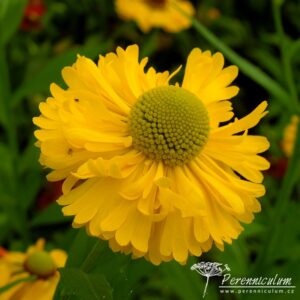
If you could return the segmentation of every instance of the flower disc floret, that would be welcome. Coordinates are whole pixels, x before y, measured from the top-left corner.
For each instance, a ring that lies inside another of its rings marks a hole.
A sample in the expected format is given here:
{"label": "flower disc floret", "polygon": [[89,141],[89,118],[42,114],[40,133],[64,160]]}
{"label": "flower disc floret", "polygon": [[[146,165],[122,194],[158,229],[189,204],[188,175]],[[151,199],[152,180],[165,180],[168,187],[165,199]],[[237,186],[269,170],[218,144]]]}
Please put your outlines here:
{"label": "flower disc floret", "polygon": [[207,140],[209,132],[209,120],[207,110],[199,99],[192,93],[182,88],[173,86],[163,86],[151,90],[141,95],[131,111],[129,119],[129,129],[133,139],[133,146],[151,159],[162,161],[169,166],[183,165],[187,163],[196,156],[197,156],[205,144]]}

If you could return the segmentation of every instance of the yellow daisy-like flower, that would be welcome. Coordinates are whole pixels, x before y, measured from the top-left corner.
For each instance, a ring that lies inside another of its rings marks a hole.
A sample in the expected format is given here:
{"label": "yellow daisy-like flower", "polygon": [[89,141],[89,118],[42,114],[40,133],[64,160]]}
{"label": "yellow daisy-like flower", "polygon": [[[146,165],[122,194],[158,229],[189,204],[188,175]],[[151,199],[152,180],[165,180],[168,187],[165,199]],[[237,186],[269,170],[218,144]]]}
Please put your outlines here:
{"label": "yellow daisy-like flower", "polygon": [[297,128],[299,120],[298,116],[294,115],[293,117],[292,115],[291,121],[285,129],[284,131],[284,135],[282,144],[282,148],[287,157],[289,157],[292,155],[295,142],[295,140],[297,132]]}
{"label": "yellow daisy-like flower", "polygon": [[270,145],[265,137],[248,135],[248,129],[254,127],[266,113],[267,102],[263,102],[251,113],[226,125],[219,124],[228,121],[234,116],[229,99],[238,94],[238,87],[230,85],[239,71],[235,65],[224,68],[224,59],[221,53],[212,54],[208,51],[203,52],[196,47],[189,55],[182,84],[171,85],[169,81],[175,74],[157,72],[152,67],[144,71],[148,58],[139,61],[139,46],[133,45],[126,49],[118,48],[116,52],[101,56],[97,65],[87,58],[79,56],[74,66],[63,68],[62,75],[69,89],[64,90],[52,83],[51,88],[52,96],[40,105],[41,116],[34,118],[34,123],[41,128],[35,132],[41,152],[40,162],[44,166],[54,170],[47,177],[53,181],[65,179],[63,186],[63,195],[57,202],[63,206],[63,214],[74,216],[73,227],[86,227],[90,235],[109,240],[110,247],[115,251],[130,253],[135,257],[145,257],[155,264],[173,259],[184,264],[189,254],[198,256],[211,248],[213,242],[222,250],[224,241],[229,243],[238,236],[242,229],[239,221],[252,222],[254,212],[260,211],[260,205],[256,198],[264,195],[263,176],[260,171],[269,168],[269,163],[257,154],[266,150]]}
{"label": "yellow daisy-like flower", "polygon": [[169,32],[178,32],[191,26],[190,20],[179,11],[178,8],[185,12],[187,15],[191,16],[195,13],[194,9],[192,5],[189,1],[185,0],[116,0],[115,4],[117,13],[122,19],[127,20],[135,20],[142,31],[147,32],[152,28],[156,27],[161,28]]}
{"label": "yellow daisy-like flower", "polygon": [[45,240],[41,239],[33,246],[29,247],[26,253],[20,252],[4,252],[0,258],[0,287],[2,287],[12,283],[18,280],[27,278],[31,275],[35,275],[36,279],[29,281],[25,281],[13,286],[13,287],[0,294],[0,300],[30,300],[34,299],[45,300],[49,300],[53,299],[53,296],[60,277],[59,273],[56,269],[64,266],[66,259],[66,253],[62,250],[57,249],[47,252],[44,249]]}

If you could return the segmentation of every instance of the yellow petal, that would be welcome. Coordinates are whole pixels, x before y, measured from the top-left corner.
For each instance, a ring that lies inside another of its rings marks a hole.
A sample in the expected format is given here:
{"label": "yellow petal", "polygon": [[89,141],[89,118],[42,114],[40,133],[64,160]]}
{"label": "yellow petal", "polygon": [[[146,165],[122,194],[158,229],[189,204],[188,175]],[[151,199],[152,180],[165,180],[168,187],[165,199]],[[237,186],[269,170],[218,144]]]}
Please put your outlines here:
{"label": "yellow petal", "polygon": [[53,249],[55,250],[50,251],[50,255],[54,261],[58,269],[64,267],[65,263],[66,263],[67,255],[65,251],[57,249]]}
{"label": "yellow petal", "polygon": [[194,93],[205,105],[222,100],[227,100],[235,96],[238,92],[238,88],[233,86],[228,88],[228,86],[234,79],[237,75],[238,72],[237,67],[233,66],[223,69],[224,62],[224,58],[221,53],[217,53],[212,56],[209,52],[202,52],[199,48],[193,49],[188,57],[182,87]]}
{"label": "yellow petal", "polygon": [[267,103],[268,102],[264,101],[259,105],[249,114],[241,119],[237,119],[233,122],[225,126],[223,126],[219,128],[214,131],[214,136],[221,136],[230,135],[244,131],[253,127],[257,125],[258,123],[267,113],[265,110],[267,106]]}

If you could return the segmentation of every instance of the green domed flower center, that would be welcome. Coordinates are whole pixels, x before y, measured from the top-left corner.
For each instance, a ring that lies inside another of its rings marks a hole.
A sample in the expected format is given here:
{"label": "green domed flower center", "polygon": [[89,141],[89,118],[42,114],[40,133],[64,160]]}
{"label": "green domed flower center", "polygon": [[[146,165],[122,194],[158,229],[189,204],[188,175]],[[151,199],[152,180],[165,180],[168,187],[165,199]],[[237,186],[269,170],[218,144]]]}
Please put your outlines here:
{"label": "green domed flower center", "polygon": [[141,95],[135,104],[132,108],[129,118],[129,130],[133,140],[133,146],[138,150],[143,152],[148,158],[163,162],[169,166],[173,166],[184,165],[200,153],[207,140],[209,132],[209,120],[207,110],[201,101],[192,93],[182,88],[173,86],[165,86],[152,89]]}
{"label": "green domed flower center", "polygon": [[46,278],[54,274],[57,268],[54,261],[53,260],[49,254],[45,251],[35,251],[29,255],[25,262],[24,267],[28,272],[39,277]]}

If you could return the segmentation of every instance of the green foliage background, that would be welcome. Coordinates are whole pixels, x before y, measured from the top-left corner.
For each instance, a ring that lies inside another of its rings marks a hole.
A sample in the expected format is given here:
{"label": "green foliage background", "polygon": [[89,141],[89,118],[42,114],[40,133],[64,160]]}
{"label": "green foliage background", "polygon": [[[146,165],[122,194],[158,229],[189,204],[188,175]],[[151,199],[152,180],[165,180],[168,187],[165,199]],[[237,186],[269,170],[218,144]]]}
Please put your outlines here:
{"label": "green foliage background", "polygon": [[[300,205],[300,155],[298,138],[294,156],[288,161],[280,147],[284,129],[293,114],[299,114],[300,68],[300,2],[296,0],[234,1],[203,0],[193,2],[198,12],[193,28],[176,34],[169,34],[157,29],[144,35],[133,22],[124,22],[118,19],[111,0],[45,0],[46,10],[40,29],[23,31],[20,26],[27,0],[0,0],[0,245],[11,250],[24,250],[42,236],[46,238],[48,247],[65,249],[69,254],[66,268],[61,270],[61,280],[54,299],[140,299],[145,300],[174,299],[191,300],[201,299],[206,279],[189,269],[197,261],[215,261],[230,265],[232,275],[239,277],[264,277],[277,275],[290,278],[297,287],[294,295],[251,295],[237,294],[220,295],[218,287],[221,279],[215,278],[210,280],[206,299],[299,299],[300,277],[300,238],[299,227]],[[151,64],[159,70],[173,70],[185,62],[188,54],[194,46],[214,51],[221,50],[227,57],[227,64],[236,63],[242,72],[235,83],[242,89],[233,104],[238,116],[243,116],[264,99],[269,99],[269,113],[255,132],[267,136],[272,146],[266,156],[272,161],[272,170],[266,174],[265,182],[267,193],[261,200],[263,210],[232,245],[226,245],[224,252],[214,249],[200,258],[191,258],[185,267],[173,262],[156,267],[142,259],[133,261],[128,256],[112,253],[106,243],[87,236],[84,231],[71,229],[69,218],[63,217],[51,191],[45,179],[46,172],[38,164],[38,150],[34,145],[32,117],[39,114],[37,104],[48,96],[50,83],[55,82],[64,87],[60,73],[62,68],[73,63],[78,53],[96,60],[99,54],[114,51],[117,46],[126,46],[136,42],[141,48],[141,57],[149,56]],[[39,201],[46,194],[52,202],[41,209]],[[288,164],[288,169],[281,168],[279,162]]]}

